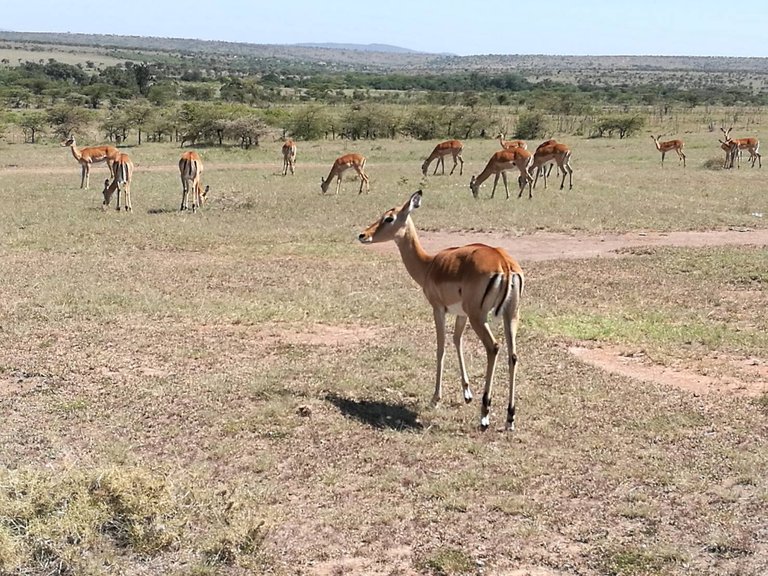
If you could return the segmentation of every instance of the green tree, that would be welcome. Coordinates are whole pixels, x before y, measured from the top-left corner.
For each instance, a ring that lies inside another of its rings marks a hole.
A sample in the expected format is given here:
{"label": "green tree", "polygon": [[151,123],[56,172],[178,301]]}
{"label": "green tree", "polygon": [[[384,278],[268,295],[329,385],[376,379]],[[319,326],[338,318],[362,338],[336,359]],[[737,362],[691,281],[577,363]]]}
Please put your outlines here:
{"label": "green tree", "polygon": [[43,132],[47,123],[47,117],[45,113],[41,112],[30,112],[32,113],[23,114],[19,119],[18,124],[22,129],[24,135],[25,143],[35,144],[38,133]]}
{"label": "green tree", "polygon": [[314,105],[309,105],[296,110],[291,116],[287,123],[288,131],[296,138],[304,140],[311,140],[323,137],[332,128],[332,123],[326,110],[320,106]]}
{"label": "green tree", "polygon": [[546,132],[546,122],[543,114],[536,112],[527,112],[519,116],[515,132],[514,137],[520,139],[534,139],[543,137]]}
{"label": "green tree", "polygon": [[47,121],[53,128],[56,135],[62,138],[65,138],[74,133],[82,133],[92,121],[92,117],[88,110],[64,104],[60,104],[50,109],[47,114]]}
{"label": "green tree", "polygon": [[136,128],[138,134],[137,139],[138,146],[142,144],[142,132],[148,125],[152,123],[155,114],[155,110],[147,99],[139,99],[131,102],[125,109],[125,113],[130,125]]}

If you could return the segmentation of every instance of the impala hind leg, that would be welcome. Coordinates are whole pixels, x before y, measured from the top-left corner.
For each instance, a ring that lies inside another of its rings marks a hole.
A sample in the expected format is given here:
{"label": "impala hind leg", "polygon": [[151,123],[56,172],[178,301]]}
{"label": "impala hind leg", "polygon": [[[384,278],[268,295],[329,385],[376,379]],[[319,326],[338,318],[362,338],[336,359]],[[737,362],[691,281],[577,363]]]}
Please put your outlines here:
{"label": "impala hind leg", "polygon": [[453,341],[457,351],[464,398],[465,403],[469,403],[473,398],[467,373],[465,363],[463,352],[463,336],[468,320],[466,316],[457,315],[453,335]]}
{"label": "impala hind leg", "polygon": [[515,421],[516,409],[515,398],[516,376],[518,361],[516,342],[516,338],[519,321],[519,291],[516,294],[505,309],[503,313],[503,320],[508,353],[509,373],[509,393],[507,413],[506,429],[512,431],[515,427]]}
{"label": "impala hind leg", "polygon": [[494,373],[499,350],[499,345],[496,341],[484,316],[479,318],[470,318],[470,322],[474,330],[482,342],[486,350],[487,362],[484,391],[482,401],[480,427],[484,430],[489,427],[490,421],[491,396]]}

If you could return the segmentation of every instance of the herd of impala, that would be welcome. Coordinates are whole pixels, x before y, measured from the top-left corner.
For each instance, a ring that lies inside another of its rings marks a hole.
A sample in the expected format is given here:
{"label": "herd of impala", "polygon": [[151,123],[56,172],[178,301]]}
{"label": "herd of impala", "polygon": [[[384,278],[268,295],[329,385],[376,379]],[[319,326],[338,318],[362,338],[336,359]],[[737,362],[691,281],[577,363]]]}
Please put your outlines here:
{"label": "herd of impala", "polygon": [[[508,354],[509,377],[506,428],[513,431],[515,424],[515,385],[518,360],[516,344],[520,306],[524,285],[524,275],[519,263],[502,248],[477,243],[446,249],[430,256],[422,247],[411,213],[422,205],[422,191],[417,191],[401,206],[386,211],[357,237],[361,243],[395,242],[407,271],[420,286],[433,311],[437,342],[437,362],[433,405],[441,401],[446,332],[446,314],[455,314],[453,341],[457,351],[465,403],[473,399],[465,364],[462,338],[468,322],[486,349],[486,370],[480,422],[481,430],[490,426],[491,393],[499,346],[489,324],[489,318],[502,318]],[[473,196],[477,199],[480,185],[493,174],[492,198],[500,176],[509,199],[506,171],[518,169],[519,198],[527,185],[529,194],[541,175],[545,186],[552,167],[556,165],[562,177],[560,189],[564,188],[566,175],[572,188],[571,150],[567,145],[550,140],[541,143],[532,154],[523,140],[508,141],[498,134],[501,149],[493,154],[480,174],[471,178],[470,185]],[[73,136],[61,144],[70,147],[73,155],[81,166],[81,188],[88,188],[90,165],[106,161],[112,180],[105,180],[103,208],[108,208],[113,193],[117,191],[117,209],[120,210],[120,194],[123,193],[125,210],[131,211],[130,188],[134,166],[128,155],[111,146],[78,147]],[[202,205],[209,190],[207,185],[203,191],[201,180],[203,165],[197,151],[185,151],[179,162],[182,190],[181,210],[187,210],[190,194],[193,212]],[[359,193],[369,188],[369,179],[365,171],[366,158],[357,152],[336,158],[327,177],[321,180],[321,190],[325,194],[335,177],[337,195],[343,173],[352,167],[360,178]],[[754,138],[731,139],[729,130],[722,129],[725,139],[719,141],[726,155],[723,167],[730,168],[739,163],[742,151],[747,149],[751,165],[762,166],[758,140]],[[459,165],[459,175],[463,175],[463,144],[458,140],[449,140],[436,145],[420,167],[426,177],[430,164],[436,160],[433,176],[440,168],[445,175],[445,158],[450,155],[453,161],[451,176]],[[686,159],[683,140],[660,141],[660,137],[651,136],[661,155],[662,168],[667,152],[675,151],[684,167]],[[288,138],[282,146],[283,166],[282,175],[295,171],[296,143]]]}

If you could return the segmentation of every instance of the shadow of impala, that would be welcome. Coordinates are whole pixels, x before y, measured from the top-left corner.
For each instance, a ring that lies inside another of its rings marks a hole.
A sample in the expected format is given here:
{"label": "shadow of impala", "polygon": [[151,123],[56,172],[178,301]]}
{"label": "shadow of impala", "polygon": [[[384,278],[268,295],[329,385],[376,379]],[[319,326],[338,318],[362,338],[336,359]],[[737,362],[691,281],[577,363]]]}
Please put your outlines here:
{"label": "shadow of impala", "polygon": [[401,405],[394,405],[383,402],[363,400],[353,400],[333,394],[325,396],[325,400],[336,406],[343,415],[378,429],[407,430],[423,430],[423,425],[417,420],[418,414],[414,411]]}

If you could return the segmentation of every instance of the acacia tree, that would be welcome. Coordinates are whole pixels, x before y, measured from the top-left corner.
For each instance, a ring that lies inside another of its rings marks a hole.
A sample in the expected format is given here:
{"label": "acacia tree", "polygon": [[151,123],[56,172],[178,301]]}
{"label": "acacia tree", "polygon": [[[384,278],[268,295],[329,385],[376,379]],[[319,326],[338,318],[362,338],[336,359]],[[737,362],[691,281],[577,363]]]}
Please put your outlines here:
{"label": "acacia tree", "polygon": [[67,138],[70,134],[81,132],[90,124],[92,117],[88,110],[64,104],[52,107],[47,113],[47,121],[53,128],[56,135],[62,138]]}
{"label": "acacia tree", "polygon": [[296,138],[304,140],[309,140],[321,138],[331,129],[332,123],[326,110],[316,105],[310,105],[294,111],[287,123],[288,131]]}
{"label": "acacia tree", "polygon": [[142,132],[147,126],[151,124],[155,115],[155,110],[152,106],[149,101],[145,99],[133,101],[125,108],[125,114],[131,125],[137,129],[137,140],[139,146],[142,142]]}
{"label": "acacia tree", "polygon": [[35,144],[37,134],[44,131],[47,118],[45,113],[41,112],[31,112],[33,113],[23,114],[17,124],[22,128],[25,143]]}

